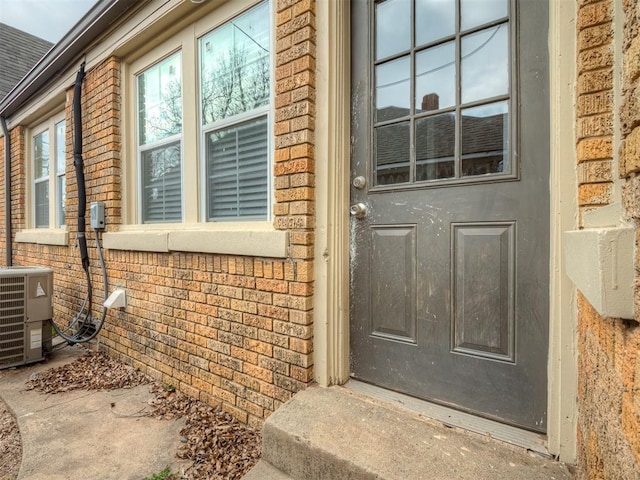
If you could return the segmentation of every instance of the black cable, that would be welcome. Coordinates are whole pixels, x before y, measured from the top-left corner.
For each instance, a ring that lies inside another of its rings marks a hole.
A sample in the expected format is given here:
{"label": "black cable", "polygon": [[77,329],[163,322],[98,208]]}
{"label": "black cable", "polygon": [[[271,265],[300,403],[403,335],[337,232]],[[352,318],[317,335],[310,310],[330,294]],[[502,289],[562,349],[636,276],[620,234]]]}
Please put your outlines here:
{"label": "black cable", "polygon": [[[82,154],[82,116],[81,101],[82,83],[85,77],[84,64],[83,62],[77,75],[74,90],[73,106],[74,128],[74,163],[77,181],[78,199],[78,226],[77,237],[80,248],[82,267],[89,276],[89,260],[86,237],[86,222],[85,218],[86,212],[86,189],[84,171],[84,164]],[[88,276],[89,284],[91,279]]]}
{"label": "black cable", "polygon": [[[83,62],[77,74],[74,89],[73,107],[74,129],[74,163],[76,174],[78,197],[78,225],[77,238],[80,251],[82,265],[87,281],[87,294],[79,312],[74,317],[66,329],[62,329],[51,320],[52,326],[57,334],[70,344],[85,343],[95,338],[101,329],[107,315],[107,308],[103,306],[103,313],[96,325],[95,320],[91,315],[93,306],[92,301],[93,292],[89,268],[90,264],[87,245],[85,216],[86,212],[86,190],[82,152],[82,114],[81,105],[82,83],[85,77],[84,63]],[[98,231],[95,229],[97,248],[103,274],[106,301],[108,291],[107,274]]]}

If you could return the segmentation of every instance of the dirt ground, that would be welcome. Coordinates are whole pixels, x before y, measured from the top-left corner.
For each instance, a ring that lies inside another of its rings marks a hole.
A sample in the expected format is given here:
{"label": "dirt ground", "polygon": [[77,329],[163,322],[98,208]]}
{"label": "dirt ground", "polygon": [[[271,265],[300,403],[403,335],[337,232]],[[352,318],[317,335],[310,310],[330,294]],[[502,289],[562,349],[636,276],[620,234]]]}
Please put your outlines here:
{"label": "dirt ground", "polygon": [[[144,414],[159,420],[186,417],[186,427],[180,432],[182,444],[176,454],[178,458],[190,460],[190,466],[182,472],[175,472],[166,480],[179,479],[194,480],[215,479],[238,480],[259,461],[261,450],[261,434],[240,423],[227,413],[218,408],[214,408],[178,392],[171,386],[155,382],[140,372],[99,352],[88,352],[69,364],[32,375],[25,388],[48,394],[59,394],[76,389],[97,390],[110,390],[148,384],[154,396]],[[22,456],[21,438],[15,420],[2,401],[0,402],[0,480],[16,480]]]}
{"label": "dirt ground", "polygon": [[0,453],[0,480],[12,480],[16,479],[20,467],[22,456],[22,447],[20,435],[17,424],[13,416],[4,403],[0,399]]}

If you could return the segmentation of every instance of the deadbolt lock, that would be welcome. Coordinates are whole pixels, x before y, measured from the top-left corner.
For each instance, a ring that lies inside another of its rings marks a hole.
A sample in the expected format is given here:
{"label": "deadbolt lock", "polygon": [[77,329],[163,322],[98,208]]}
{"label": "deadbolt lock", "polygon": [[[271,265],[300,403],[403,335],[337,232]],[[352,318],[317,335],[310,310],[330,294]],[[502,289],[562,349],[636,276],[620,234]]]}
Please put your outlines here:
{"label": "deadbolt lock", "polygon": [[363,189],[366,185],[366,180],[364,176],[358,176],[353,179],[352,183],[355,188],[359,189]]}

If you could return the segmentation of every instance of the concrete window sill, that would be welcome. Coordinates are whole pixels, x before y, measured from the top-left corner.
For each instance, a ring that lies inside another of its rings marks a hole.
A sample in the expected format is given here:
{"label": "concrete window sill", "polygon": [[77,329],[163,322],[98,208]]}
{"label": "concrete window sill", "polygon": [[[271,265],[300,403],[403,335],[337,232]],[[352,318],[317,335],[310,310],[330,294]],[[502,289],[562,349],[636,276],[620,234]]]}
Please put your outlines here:
{"label": "concrete window sill", "polygon": [[635,232],[633,228],[622,227],[596,228],[564,232],[565,253],[567,273],[576,286],[603,318],[613,318],[634,319],[633,285],[634,269],[634,246]]}
{"label": "concrete window sill", "polygon": [[104,245],[106,249],[139,251],[162,252],[181,251],[186,252],[209,253],[276,258],[286,258],[288,254],[288,232],[273,229],[271,224],[259,222],[233,224],[197,226],[191,227],[187,226],[166,228],[160,228],[137,226],[140,228],[126,227],[117,232],[106,232],[103,237]]}
{"label": "concrete window sill", "polygon": [[16,243],[31,243],[45,245],[49,245],[68,246],[69,240],[69,234],[66,229],[27,229],[16,232],[15,239]]}

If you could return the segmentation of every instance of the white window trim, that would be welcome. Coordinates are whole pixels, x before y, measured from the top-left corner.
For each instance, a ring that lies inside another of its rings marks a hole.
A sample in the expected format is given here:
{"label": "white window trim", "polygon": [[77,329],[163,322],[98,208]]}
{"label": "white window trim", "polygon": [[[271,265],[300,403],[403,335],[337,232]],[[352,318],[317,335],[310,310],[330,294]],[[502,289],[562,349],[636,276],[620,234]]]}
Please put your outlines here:
{"label": "white window trim", "polygon": [[[27,216],[27,228],[17,232],[15,239],[17,243],[31,243],[49,245],[68,245],[68,233],[65,225],[58,225],[59,212],[58,207],[59,194],[57,186],[59,175],[57,171],[56,152],[56,125],[65,120],[65,111],[61,111],[50,116],[43,122],[36,124],[28,129],[26,134],[25,157],[27,180],[26,212]],[[33,157],[34,137],[46,131],[49,131],[49,176],[48,180],[49,192],[49,227],[35,227],[35,185]],[[69,153],[65,152],[65,164]],[[65,125],[65,130],[69,126]]]}

